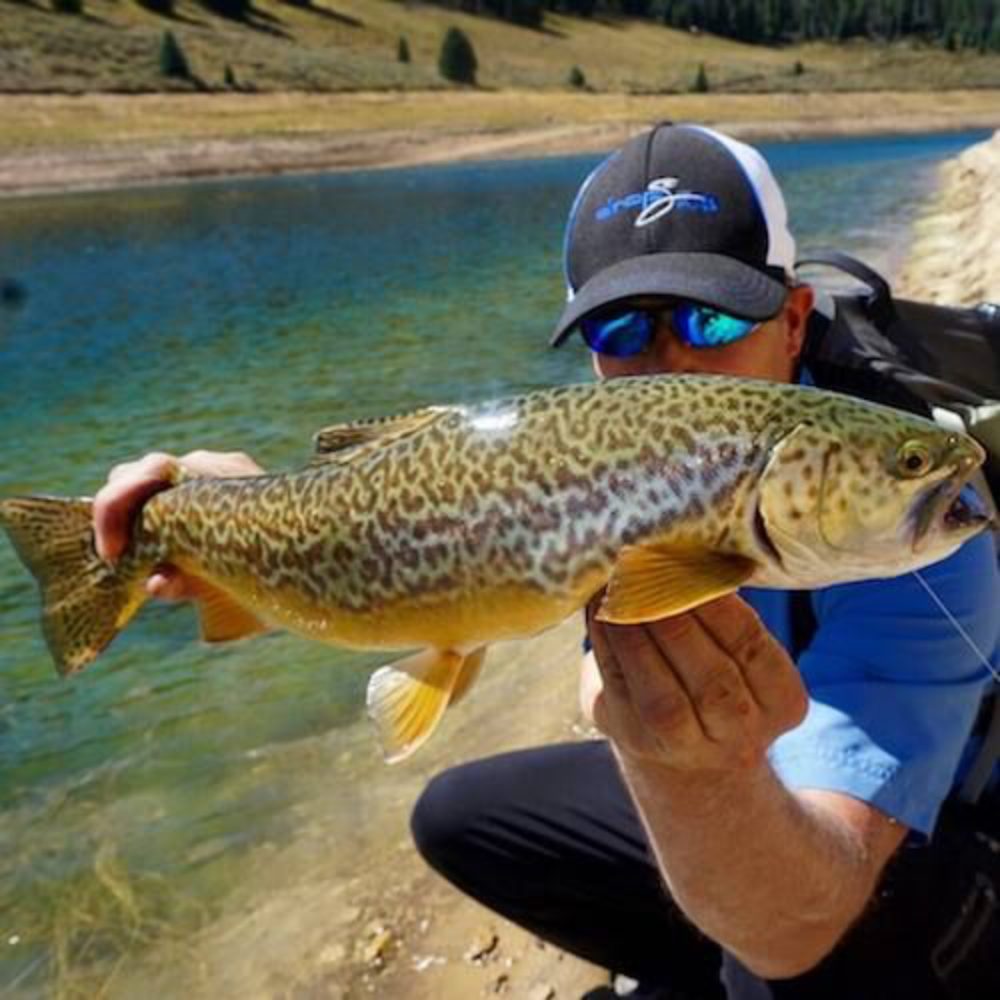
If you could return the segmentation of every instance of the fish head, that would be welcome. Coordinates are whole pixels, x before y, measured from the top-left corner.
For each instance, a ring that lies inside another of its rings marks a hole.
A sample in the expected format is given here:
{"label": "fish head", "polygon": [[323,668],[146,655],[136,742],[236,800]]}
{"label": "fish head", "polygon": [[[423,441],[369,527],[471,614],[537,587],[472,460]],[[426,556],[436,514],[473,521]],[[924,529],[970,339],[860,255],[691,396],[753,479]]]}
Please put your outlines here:
{"label": "fish head", "polygon": [[930,420],[888,408],[840,397],[805,421],[799,422],[773,446],[762,476],[756,515],[757,534],[785,574],[807,586],[896,575],[941,560],[991,523],[981,502],[960,493],[986,457],[983,449],[971,436],[940,428]]}

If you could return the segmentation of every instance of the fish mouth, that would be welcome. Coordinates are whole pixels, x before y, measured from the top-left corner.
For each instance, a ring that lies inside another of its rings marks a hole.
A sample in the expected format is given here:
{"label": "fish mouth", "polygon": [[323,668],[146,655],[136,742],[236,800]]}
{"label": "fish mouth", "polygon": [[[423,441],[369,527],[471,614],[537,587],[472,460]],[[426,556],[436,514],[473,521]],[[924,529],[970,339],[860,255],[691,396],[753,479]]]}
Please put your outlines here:
{"label": "fish mouth", "polygon": [[969,536],[990,525],[992,519],[978,494],[973,489],[963,496],[963,491],[968,481],[969,475],[961,475],[957,478],[950,477],[930,490],[920,505],[917,514],[914,536],[913,552],[921,551],[934,526],[938,524],[945,535],[961,534]]}
{"label": "fish mouth", "polygon": [[960,495],[951,502],[944,513],[943,519],[946,530],[959,530],[980,526],[985,527],[991,524],[992,520],[978,494],[973,491],[972,496],[975,500],[970,503],[970,498]]}

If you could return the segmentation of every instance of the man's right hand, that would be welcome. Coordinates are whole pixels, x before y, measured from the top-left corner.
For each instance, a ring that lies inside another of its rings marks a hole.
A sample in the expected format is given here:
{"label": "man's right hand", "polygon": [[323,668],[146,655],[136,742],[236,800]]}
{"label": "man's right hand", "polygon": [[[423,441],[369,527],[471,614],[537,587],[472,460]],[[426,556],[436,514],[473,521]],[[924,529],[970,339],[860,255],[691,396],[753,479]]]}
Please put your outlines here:
{"label": "man's right hand", "polygon": [[[114,562],[126,548],[132,523],[142,506],[151,496],[175,484],[180,478],[201,477],[223,478],[260,475],[264,471],[251,457],[241,452],[213,452],[200,450],[178,457],[162,452],[150,453],[137,460],[115,466],[109,473],[107,481],[94,498],[93,511],[96,550],[103,559]],[[156,568],[147,582],[147,591],[153,596],[175,600],[193,598],[192,580],[172,566],[162,565]]]}

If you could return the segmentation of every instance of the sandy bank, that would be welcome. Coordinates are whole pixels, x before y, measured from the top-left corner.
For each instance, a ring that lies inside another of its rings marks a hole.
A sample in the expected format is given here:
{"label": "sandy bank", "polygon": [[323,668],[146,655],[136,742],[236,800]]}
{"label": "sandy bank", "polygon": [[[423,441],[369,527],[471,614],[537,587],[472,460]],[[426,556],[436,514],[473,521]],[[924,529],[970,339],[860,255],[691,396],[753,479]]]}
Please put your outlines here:
{"label": "sandy bank", "polygon": [[996,193],[1000,186],[1000,135],[999,131],[990,140],[971,147],[941,166],[939,191],[915,226],[912,251],[896,288],[900,294],[954,305],[974,305],[984,301],[1000,302],[1000,213],[996,206]]}
{"label": "sandy bank", "polygon": [[247,997],[276,1000],[346,1000],[372,996],[389,1000],[464,1000],[501,995],[518,1000],[574,1000],[606,978],[606,973],[541,942],[462,896],[427,867],[411,843],[408,821],[412,805],[433,775],[463,761],[521,747],[582,738],[576,691],[583,623],[577,618],[531,640],[501,644],[491,648],[481,678],[463,702],[447,714],[433,740],[410,760],[392,767],[384,765],[367,722],[272,751],[282,755],[277,767],[311,789],[295,804],[295,833],[287,842],[256,844],[244,870],[253,873],[227,892],[222,911],[179,949],[169,941],[138,956],[115,972],[107,997]]}
{"label": "sandy bank", "polygon": [[835,94],[635,95],[499,92],[318,95],[313,94],[111,95],[60,96],[0,95],[0,196],[108,188],[227,176],[395,167],[451,161],[598,152],[610,149],[647,124],[664,119],[702,121],[751,139],[939,131],[1000,126],[1000,97],[994,91],[955,91],[948,93],[839,93]]}

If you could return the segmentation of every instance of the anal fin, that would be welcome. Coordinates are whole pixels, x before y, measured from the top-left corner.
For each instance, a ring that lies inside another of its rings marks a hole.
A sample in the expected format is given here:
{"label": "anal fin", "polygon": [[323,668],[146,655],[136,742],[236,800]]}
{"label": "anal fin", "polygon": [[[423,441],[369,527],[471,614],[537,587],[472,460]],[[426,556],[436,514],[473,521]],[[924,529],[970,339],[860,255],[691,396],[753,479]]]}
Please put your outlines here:
{"label": "anal fin", "polygon": [[635,624],[682,613],[715,598],[734,592],[753,575],[757,565],[746,557],[696,549],[672,549],[667,546],[647,545],[643,546],[628,546],[621,551],[610,578],[597,618],[614,624]]}
{"label": "anal fin", "polygon": [[227,593],[203,579],[197,578],[192,585],[193,595],[197,602],[200,620],[201,637],[204,641],[214,643],[232,641],[260,634],[268,630],[268,626],[253,613],[242,606]]}
{"label": "anal fin", "polygon": [[[465,664],[478,656],[480,664],[484,650],[479,650],[467,657],[456,651],[433,649],[424,650],[397,662],[380,668],[371,675],[367,691],[368,714],[377,727],[384,755],[388,763],[395,763],[408,757],[426,741],[435,729],[458,687],[460,697],[468,687],[472,678],[461,680]],[[473,662],[471,669],[474,678],[479,666]]]}

